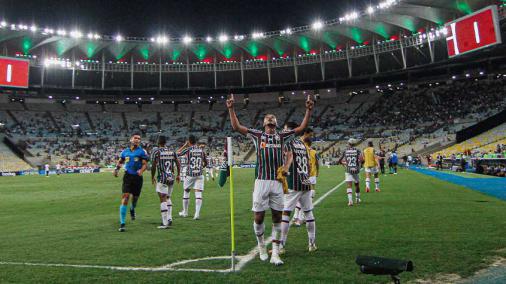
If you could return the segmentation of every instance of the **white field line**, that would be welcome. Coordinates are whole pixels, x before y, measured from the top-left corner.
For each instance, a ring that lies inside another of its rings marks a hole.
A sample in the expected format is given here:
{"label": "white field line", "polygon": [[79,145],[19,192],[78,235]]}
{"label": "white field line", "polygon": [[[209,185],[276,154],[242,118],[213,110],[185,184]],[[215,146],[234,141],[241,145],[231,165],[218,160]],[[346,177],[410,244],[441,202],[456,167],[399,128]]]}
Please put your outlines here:
{"label": "white field line", "polygon": [[[30,266],[53,267],[78,268],[103,269],[125,271],[137,271],[160,272],[174,271],[187,272],[203,272],[226,273],[232,272],[232,268],[226,269],[208,269],[194,268],[196,269],[188,268],[178,268],[176,267],[191,263],[213,260],[230,260],[231,256],[217,256],[213,257],[207,257],[180,261],[162,266],[156,267],[141,267],[119,266],[95,265],[69,264],[34,263],[26,262],[0,262],[0,265],[15,265]],[[248,263],[254,259],[258,253],[257,247],[256,246],[250,250],[248,254],[241,256],[236,256],[238,261],[236,265],[235,271],[240,271]],[[343,181],[320,197],[314,202],[314,206],[316,206],[345,183]],[[272,242],[271,238],[267,238],[266,245]]]}

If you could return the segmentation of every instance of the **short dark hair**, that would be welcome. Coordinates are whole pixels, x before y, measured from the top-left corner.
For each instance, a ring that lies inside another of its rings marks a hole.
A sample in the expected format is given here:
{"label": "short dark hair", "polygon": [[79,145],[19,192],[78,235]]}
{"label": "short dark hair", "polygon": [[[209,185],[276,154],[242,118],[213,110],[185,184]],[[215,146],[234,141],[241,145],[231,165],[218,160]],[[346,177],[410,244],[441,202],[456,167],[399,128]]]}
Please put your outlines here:
{"label": "short dark hair", "polygon": [[314,133],[314,130],[312,128],[308,127],[304,130],[304,134]]}
{"label": "short dark hair", "polygon": [[130,137],[136,136],[140,136],[142,135],[138,132],[133,132],[135,133],[132,133]]}
{"label": "short dark hair", "polygon": [[158,138],[158,141],[157,141],[159,145],[165,145],[166,143],[166,137],[164,135],[160,135]]}
{"label": "short dark hair", "polygon": [[373,141],[368,141],[368,145],[369,147],[373,147]]}
{"label": "short dark hair", "polygon": [[195,136],[194,135],[190,135],[188,139],[191,144],[196,144],[197,140]]}
{"label": "short dark hair", "polygon": [[285,125],[288,129],[292,130],[298,127],[299,125],[296,123],[292,121],[288,121],[290,122],[286,122]]}

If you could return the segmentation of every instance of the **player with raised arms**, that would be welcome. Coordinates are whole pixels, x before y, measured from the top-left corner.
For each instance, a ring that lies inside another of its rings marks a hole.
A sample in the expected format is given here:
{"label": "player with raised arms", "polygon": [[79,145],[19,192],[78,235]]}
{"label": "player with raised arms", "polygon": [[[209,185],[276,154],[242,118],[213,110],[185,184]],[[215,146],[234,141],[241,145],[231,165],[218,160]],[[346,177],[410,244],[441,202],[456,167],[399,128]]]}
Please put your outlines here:
{"label": "player with raised arms", "polygon": [[[180,166],[177,158],[177,154],[166,146],[166,136],[158,136],[158,147],[153,150],[151,158],[152,163],[151,170],[151,174],[152,184],[155,185],[160,201],[160,205],[162,224],[157,228],[162,229],[168,229],[172,224],[172,205],[171,196],[174,186],[174,181],[180,182]],[[177,175],[174,173],[177,168]]]}
{"label": "player with raised arms", "polygon": [[234,109],[234,98],[232,94],[226,103],[229,112],[232,128],[236,131],[251,138],[256,148],[257,164],[257,172],[253,194],[253,203],[252,210],[254,213],[254,231],[257,239],[260,259],[264,261],[268,259],[268,256],[264,239],[265,223],[264,225],[265,211],[270,208],[272,213],[272,253],[270,262],[275,265],[281,265],[283,263],[279,256],[279,245],[280,241],[282,213],[284,205],[283,188],[281,182],[277,180],[277,172],[279,168],[283,166],[283,153],[285,144],[294,138],[296,134],[301,133],[308,125],[314,105],[314,103],[309,96],[305,103],[306,109],[304,118],[300,126],[292,130],[288,131],[278,132],[276,128],[278,126],[276,117],[272,114],[265,115],[263,122],[264,129],[260,130],[248,128],[240,124]]}
{"label": "player with raised arms", "polygon": [[125,224],[128,204],[131,196],[132,198],[130,209],[130,214],[133,221],[136,218],[135,209],[140,196],[143,183],[143,174],[147,167],[148,156],[146,151],[141,146],[141,136],[137,133],[133,133],[130,138],[130,146],[121,152],[120,158],[113,173],[115,177],[118,177],[119,171],[125,163],[125,173],[123,178],[122,193],[123,191],[120,209],[120,225],[119,232],[125,232]]}

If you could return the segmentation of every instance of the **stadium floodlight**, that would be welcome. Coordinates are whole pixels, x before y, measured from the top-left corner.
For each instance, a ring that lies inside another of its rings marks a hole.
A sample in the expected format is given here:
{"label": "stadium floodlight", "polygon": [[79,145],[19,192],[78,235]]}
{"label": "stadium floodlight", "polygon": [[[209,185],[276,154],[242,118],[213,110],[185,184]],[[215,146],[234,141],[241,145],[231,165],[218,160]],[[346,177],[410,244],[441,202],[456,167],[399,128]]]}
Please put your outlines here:
{"label": "stadium floodlight", "polygon": [[264,34],[260,32],[255,32],[252,34],[252,38],[255,39],[259,39],[264,37]]}
{"label": "stadium floodlight", "polygon": [[168,43],[169,40],[167,36],[159,36],[156,38],[156,42],[159,44],[164,44]]}
{"label": "stadium floodlight", "polygon": [[72,31],[70,32],[70,36],[73,38],[80,39],[78,38],[82,38],[83,34],[79,31],[77,30]]}
{"label": "stadium floodlight", "polygon": [[192,42],[194,40],[189,36],[188,35],[183,37],[183,42],[184,44],[188,44]]}
{"label": "stadium floodlight", "polygon": [[77,100],[79,100],[81,98],[78,96],[74,98]]}
{"label": "stadium floodlight", "polygon": [[30,28],[31,31],[35,33],[36,31],[37,33],[38,28],[34,25],[33,24]]}
{"label": "stadium floodlight", "polygon": [[21,24],[19,25],[18,25],[21,30],[28,30],[28,26],[26,25]]}
{"label": "stadium floodlight", "polygon": [[94,34],[92,33],[88,33],[87,35],[88,39],[93,39],[94,38]]}
{"label": "stadium floodlight", "polygon": [[95,40],[97,40],[101,38],[102,37],[98,34],[94,34],[93,36]]}
{"label": "stadium floodlight", "polygon": [[479,73],[480,75],[484,75],[485,74],[484,71],[480,71]]}
{"label": "stadium floodlight", "polygon": [[65,30],[61,29],[57,30],[57,35],[61,36],[65,36],[67,34]]}
{"label": "stadium floodlight", "polygon": [[288,35],[292,34],[292,30],[290,28],[286,28],[286,29],[280,31],[280,34],[283,35]]}
{"label": "stadium floodlight", "polygon": [[122,42],[124,40],[123,36],[119,35],[116,35],[115,37],[115,41],[118,42]]}
{"label": "stadium floodlight", "polygon": [[350,13],[346,15],[345,15],[344,19],[347,21],[349,21],[356,20],[359,16],[360,15],[356,12],[351,12],[353,13]]}
{"label": "stadium floodlight", "polygon": [[220,42],[224,42],[228,41],[228,36],[225,34],[221,34],[218,39]]}
{"label": "stadium floodlight", "polygon": [[51,96],[48,96],[49,99],[53,99],[53,96],[49,95]]}
{"label": "stadium floodlight", "polygon": [[367,9],[367,13],[370,15],[371,15],[375,12],[375,8],[373,6],[369,6]]}
{"label": "stadium floodlight", "polygon": [[206,42],[210,43],[211,41],[212,43],[213,39],[211,36],[207,36],[206,38]]}
{"label": "stadium floodlight", "polygon": [[5,21],[1,21],[0,24],[1,27],[4,28],[7,26],[7,22]]}
{"label": "stadium floodlight", "polygon": [[234,38],[234,40],[239,41],[243,40],[244,39],[244,35],[235,35]]}
{"label": "stadium floodlight", "polygon": [[322,21],[315,21],[312,25],[312,29],[317,31],[323,28],[324,25]]}

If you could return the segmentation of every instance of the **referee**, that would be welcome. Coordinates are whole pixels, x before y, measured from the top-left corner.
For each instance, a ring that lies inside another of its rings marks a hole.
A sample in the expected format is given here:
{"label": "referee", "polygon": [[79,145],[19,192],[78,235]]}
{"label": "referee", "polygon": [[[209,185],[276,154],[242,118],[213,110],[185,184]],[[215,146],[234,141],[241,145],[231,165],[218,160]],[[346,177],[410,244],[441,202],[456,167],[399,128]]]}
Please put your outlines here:
{"label": "referee", "polygon": [[148,156],[145,150],[140,146],[141,140],[140,134],[135,133],[130,136],[130,147],[122,151],[120,158],[114,171],[114,176],[118,178],[119,171],[125,163],[125,174],[123,178],[122,193],[122,198],[120,208],[120,225],[119,232],[125,232],[125,223],[128,203],[131,195],[132,197],[132,201],[130,209],[130,213],[132,220],[135,220],[135,208],[140,195],[143,183],[143,178],[142,176],[147,167]]}

